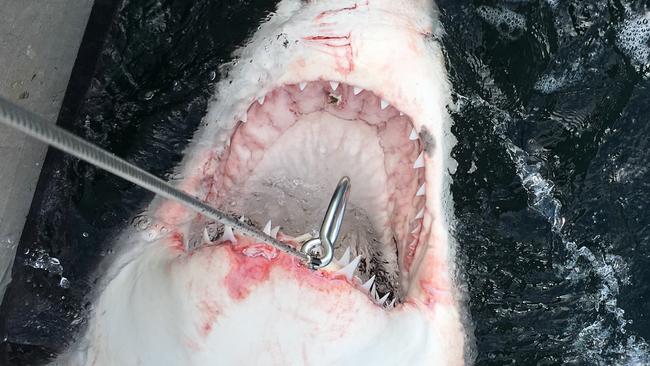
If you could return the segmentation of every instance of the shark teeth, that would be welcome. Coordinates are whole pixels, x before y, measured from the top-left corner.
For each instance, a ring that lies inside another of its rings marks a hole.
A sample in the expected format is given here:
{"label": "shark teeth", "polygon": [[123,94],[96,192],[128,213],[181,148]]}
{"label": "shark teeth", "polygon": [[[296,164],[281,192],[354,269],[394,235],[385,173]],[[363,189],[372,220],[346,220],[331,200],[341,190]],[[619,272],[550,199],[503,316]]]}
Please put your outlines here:
{"label": "shark teeth", "polygon": [[277,238],[278,233],[280,228],[280,226],[277,226],[273,228],[270,232],[270,236],[274,238]]}
{"label": "shark teeth", "polygon": [[272,225],[271,220],[268,220],[268,221],[265,226],[263,230],[264,233],[269,236],[271,235]]}
{"label": "shark teeth", "polygon": [[348,281],[352,281],[353,275],[360,261],[361,257],[360,255],[355,258],[348,264],[342,268],[335,272],[338,274],[343,275],[344,275]]}
{"label": "shark teeth", "polygon": [[211,239],[206,226],[205,228],[204,226],[203,235],[203,240],[206,242],[211,242]]}
{"label": "shark teeth", "polygon": [[225,225],[224,228],[224,232],[221,238],[222,241],[229,241],[232,243],[236,243],[236,238],[233,231],[231,227],[227,225]]}
{"label": "shark teeth", "polygon": [[416,169],[423,168],[424,166],[423,150],[419,155],[414,164],[413,168]]}
{"label": "shark teeth", "polygon": [[409,140],[413,141],[418,139],[419,135],[418,137],[417,131],[413,127],[409,136]]}
{"label": "shark teeth", "polygon": [[300,82],[299,85],[299,89],[302,91],[306,88],[307,84],[306,82]]}
{"label": "shark teeth", "polygon": [[424,214],[424,208],[423,208],[416,214],[415,218],[416,220],[418,219],[422,219]]}
{"label": "shark teeth", "polygon": [[257,102],[261,105],[263,105],[265,100],[265,96],[260,96],[262,97],[258,97]]}
{"label": "shark teeth", "polygon": [[380,105],[381,110],[383,110],[387,108],[390,104],[386,101],[382,99],[381,98]]}
{"label": "shark teeth", "polygon": [[240,119],[240,120],[242,123],[246,123],[247,121],[247,114],[249,113],[243,113],[243,114]]}
{"label": "shark teeth", "polygon": [[361,287],[367,295],[369,293],[371,288],[374,283],[375,279],[376,276],[374,274],[369,280],[364,283]]}
{"label": "shark teeth", "polygon": [[376,303],[381,306],[383,306],[388,298],[390,294],[390,292],[388,292],[382,297],[378,299],[376,299]]}
{"label": "shark teeth", "polygon": [[344,253],[338,261],[337,259],[337,263],[341,266],[343,267],[349,264],[351,255],[350,252],[350,247],[347,247],[347,248]]}
{"label": "shark teeth", "polygon": [[423,183],[419,188],[415,195],[416,197],[420,196],[424,196],[425,194],[425,184]]}
{"label": "shark teeth", "polygon": [[331,81],[329,82],[331,87],[332,91],[336,91],[339,85],[339,82]]}
{"label": "shark teeth", "polygon": [[353,94],[356,95],[357,95],[363,91],[363,89],[359,87],[353,87]]}
{"label": "shark teeth", "polygon": [[[373,286],[370,292],[371,297],[377,305],[382,306],[384,305],[390,295],[390,292],[388,292],[383,296],[380,298],[376,290],[376,286]],[[392,303],[390,304],[394,304],[395,299],[394,298]]]}

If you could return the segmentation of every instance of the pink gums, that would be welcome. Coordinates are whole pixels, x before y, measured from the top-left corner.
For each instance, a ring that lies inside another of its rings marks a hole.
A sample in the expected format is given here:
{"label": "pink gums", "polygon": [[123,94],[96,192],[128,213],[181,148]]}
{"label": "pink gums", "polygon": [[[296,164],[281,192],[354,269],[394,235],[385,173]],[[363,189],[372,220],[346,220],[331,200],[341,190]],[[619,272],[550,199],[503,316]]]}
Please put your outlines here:
{"label": "pink gums", "polygon": [[232,300],[243,300],[248,296],[253,288],[269,280],[272,269],[278,267],[293,275],[294,279],[319,290],[329,291],[325,288],[331,288],[334,281],[339,285],[334,288],[347,287],[349,283],[346,278],[342,275],[325,271],[313,271],[309,269],[297,259],[266,244],[255,242],[246,237],[239,237],[237,243],[223,246],[227,252],[230,263],[230,270],[224,279],[224,283]]}
{"label": "pink gums", "polygon": [[[405,257],[412,257],[415,253],[422,228],[415,216],[424,206],[424,196],[416,197],[415,193],[424,181],[424,169],[413,169],[413,164],[422,149],[422,145],[419,140],[409,141],[408,137],[413,127],[410,119],[391,106],[381,109],[381,99],[370,91],[363,91],[355,96],[353,87],[342,83],[333,91],[328,81],[309,82],[302,91],[298,85],[286,85],[275,89],[266,95],[263,104],[254,102],[247,111],[246,123],[239,123],[232,134],[230,146],[222,155],[217,167],[210,166],[209,171],[215,172],[212,178],[215,184],[203,184],[212,188],[207,196],[208,201],[218,206],[229,196],[231,188],[243,185],[264,157],[264,151],[280,141],[283,134],[305,115],[316,112],[323,111],[342,119],[364,123],[376,128],[378,141],[384,152],[384,166],[388,176],[389,201],[386,208],[391,213],[389,227],[380,229],[391,229],[399,244],[397,248]],[[265,276],[263,270],[253,276]],[[411,258],[406,258],[406,262],[410,262]],[[250,271],[259,271],[251,267]]]}

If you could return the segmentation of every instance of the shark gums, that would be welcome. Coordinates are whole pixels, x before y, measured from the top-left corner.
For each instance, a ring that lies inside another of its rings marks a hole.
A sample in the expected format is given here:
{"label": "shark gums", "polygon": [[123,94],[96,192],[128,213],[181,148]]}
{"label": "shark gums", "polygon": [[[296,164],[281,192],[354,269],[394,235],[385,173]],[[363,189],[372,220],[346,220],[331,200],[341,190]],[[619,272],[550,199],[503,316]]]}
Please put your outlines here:
{"label": "shark gums", "polygon": [[155,198],[147,210],[158,224],[142,231],[125,231],[116,242],[118,255],[101,269],[101,284],[93,297],[93,309],[84,332],[54,364],[76,365],[462,365],[468,362],[468,341],[462,297],[456,282],[453,240],[449,233],[453,217],[450,184],[455,165],[449,154],[455,141],[450,131],[450,90],[439,40],[442,33],[435,4],[428,0],[314,0],[310,1],[284,0],[244,47],[236,52],[233,63],[226,65],[204,119],[178,169],[181,189],[299,248],[298,238],[318,227],[334,187],[342,175],[351,177],[352,187],[342,233],[335,246],[335,261],[324,269],[312,271],[295,258],[207,219],[173,202]]}

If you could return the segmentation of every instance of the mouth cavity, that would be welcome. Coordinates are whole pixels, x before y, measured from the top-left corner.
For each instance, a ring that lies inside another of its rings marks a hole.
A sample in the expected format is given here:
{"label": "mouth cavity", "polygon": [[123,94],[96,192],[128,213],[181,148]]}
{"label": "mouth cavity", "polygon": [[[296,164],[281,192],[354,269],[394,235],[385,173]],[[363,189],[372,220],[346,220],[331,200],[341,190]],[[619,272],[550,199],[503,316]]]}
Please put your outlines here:
{"label": "mouth cavity", "polygon": [[[231,213],[274,236],[280,235],[282,239],[302,237],[307,233],[316,234],[334,188],[342,176],[350,177],[352,185],[341,233],[335,244],[335,259],[331,266],[378,304],[389,308],[401,302],[406,294],[406,283],[417,247],[428,235],[422,229],[426,192],[423,144],[410,118],[371,91],[333,81],[312,81],[278,87],[255,101],[217,137],[221,143],[204,178],[208,191],[206,201]],[[204,232],[204,240],[219,243],[235,242],[237,233],[210,222]]]}

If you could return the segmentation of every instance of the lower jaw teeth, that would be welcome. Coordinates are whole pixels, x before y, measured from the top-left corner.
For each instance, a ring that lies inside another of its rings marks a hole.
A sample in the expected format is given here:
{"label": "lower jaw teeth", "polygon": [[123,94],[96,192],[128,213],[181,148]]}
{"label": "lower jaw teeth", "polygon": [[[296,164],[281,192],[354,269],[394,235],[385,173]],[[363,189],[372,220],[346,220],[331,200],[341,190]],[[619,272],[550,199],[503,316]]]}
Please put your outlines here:
{"label": "lower jaw teeth", "polygon": [[[344,274],[347,279],[365,293],[378,305],[391,309],[397,303],[401,302],[401,293],[399,283],[399,274],[396,263],[390,260],[386,260],[381,251],[383,245],[379,243],[371,229],[365,230],[365,235],[361,235],[358,231],[349,229],[339,238],[335,250],[335,260],[342,269],[338,272]],[[203,240],[207,243],[237,242],[232,228],[216,222],[206,223],[203,233]],[[263,230],[272,236],[276,236],[280,227],[278,226],[273,227],[270,219],[264,226]],[[250,218],[240,215],[240,221],[252,226],[259,227]]]}

